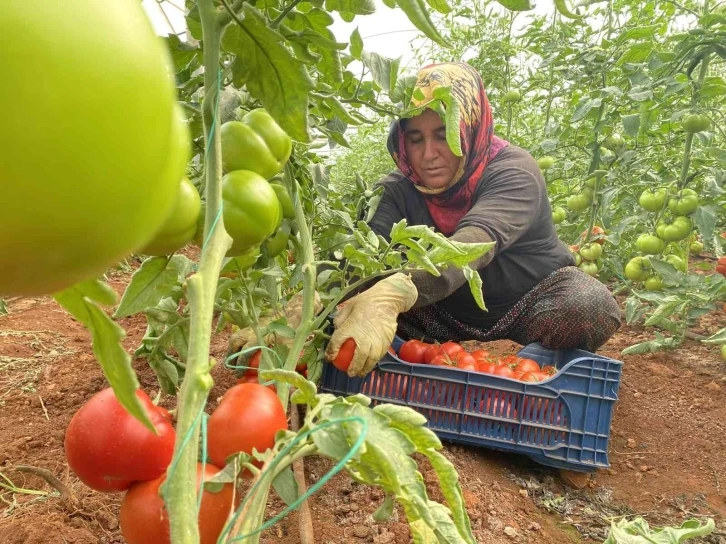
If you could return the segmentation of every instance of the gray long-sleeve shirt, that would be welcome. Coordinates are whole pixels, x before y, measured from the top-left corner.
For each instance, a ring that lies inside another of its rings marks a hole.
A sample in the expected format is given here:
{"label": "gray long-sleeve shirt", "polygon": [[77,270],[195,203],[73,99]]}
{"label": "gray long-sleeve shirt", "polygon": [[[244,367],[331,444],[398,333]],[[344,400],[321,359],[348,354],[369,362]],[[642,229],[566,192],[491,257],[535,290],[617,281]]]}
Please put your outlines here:
{"label": "gray long-sleeve shirt", "polygon": [[[460,221],[451,239],[463,242],[497,242],[490,252],[470,266],[479,270],[483,283],[484,297],[488,312],[484,312],[477,306],[461,271],[451,267],[438,278],[424,271],[414,273],[412,278],[420,293],[415,308],[438,302],[451,314],[462,322],[478,328],[487,329],[494,325],[519,299],[553,271],[574,264],[574,260],[565,244],[558,238],[552,218],[545,182],[535,160],[523,149],[510,145],[502,150],[488,165],[476,189],[473,207]],[[404,218],[409,224],[435,227],[422,193],[397,170],[380,182],[384,188],[384,192],[370,225],[374,232],[388,238],[392,225]]]}

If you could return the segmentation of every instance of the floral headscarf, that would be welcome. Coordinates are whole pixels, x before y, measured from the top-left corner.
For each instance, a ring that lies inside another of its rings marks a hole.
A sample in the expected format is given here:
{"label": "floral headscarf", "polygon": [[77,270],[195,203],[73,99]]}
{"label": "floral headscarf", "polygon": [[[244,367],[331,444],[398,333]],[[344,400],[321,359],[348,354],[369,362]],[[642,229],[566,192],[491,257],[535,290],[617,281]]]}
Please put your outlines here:
{"label": "floral headscarf", "polygon": [[448,186],[438,189],[426,188],[413,170],[407,158],[404,143],[404,133],[399,120],[393,123],[388,139],[388,149],[399,170],[424,194],[424,199],[438,230],[448,236],[454,233],[459,221],[472,207],[476,187],[482,176],[487,165],[509,143],[493,135],[493,122],[491,110],[481,78],[474,68],[465,63],[445,63],[426,66],[418,72],[416,86],[423,94],[424,98],[412,101],[413,107],[431,102],[435,89],[446,86],[450,87],[453,99],[457,100],[460,110],[460,136],[463,155],[458,171]]}

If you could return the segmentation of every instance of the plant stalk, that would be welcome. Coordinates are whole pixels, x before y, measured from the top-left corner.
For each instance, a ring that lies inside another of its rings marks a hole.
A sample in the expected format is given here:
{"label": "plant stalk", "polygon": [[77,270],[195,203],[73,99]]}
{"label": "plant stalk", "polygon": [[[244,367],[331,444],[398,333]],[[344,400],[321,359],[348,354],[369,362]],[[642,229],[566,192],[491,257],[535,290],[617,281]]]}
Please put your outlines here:
{"label": "plant stalk", "polygon": [[206,245],[203,249],[198,271],[187,280],[186,289],[191,318],[189,347],[186,374],[179,393],[177,433],[173,469],[169,471],[164,493],[170,520],[171,540],[176,544],[199,544],[196,484],[196,478],[200,428],[198,424],[213,382],[210,372],[212,364],[209,354],[212,327],[214,300],[218,278],[224,256],[233,241],[225,231],[221,214],[210,237],[209,233],[222,207],[220,131],[215,130],[210,141],[210,133],[217,116],[217,103],[221,29],[218,24],[218,13],[212,0],[198,0],[204,36],[205,96],[203,107],[203,116],[207,153],[205,157],[206,179],[206,200],[205,235]]}

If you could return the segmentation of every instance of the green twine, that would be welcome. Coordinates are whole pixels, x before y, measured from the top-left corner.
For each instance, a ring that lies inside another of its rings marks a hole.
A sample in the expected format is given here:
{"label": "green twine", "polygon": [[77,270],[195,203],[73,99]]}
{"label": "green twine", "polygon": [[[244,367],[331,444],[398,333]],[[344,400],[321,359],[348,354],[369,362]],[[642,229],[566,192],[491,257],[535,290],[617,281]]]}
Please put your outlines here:
{"label": "green twine", "polygon": [[[247,534],[233,538],[230,542],[236,542],[262,532],[272,526],[298,507],[318,490],[343,468],[346,463],[352,458],[364,442],[368,429],[368,423],[360,417],[354,416],[350,417],[337,419],[325,422],[299,435],[279,453],[270,465],[265,475],[272,474],[273,470],[287,453],[300,441],[306,439],[315,432],[333,425],[356,421],[364,426],[362,432],[350,450],[341,460],[304,494],[279,514],[266,522],[257,529]],[[233,517],[228,523],[220,536],[222,539],[227,536],[246,504],[253,495],[258,486],[263,482],[261,477],[249,491]]]}

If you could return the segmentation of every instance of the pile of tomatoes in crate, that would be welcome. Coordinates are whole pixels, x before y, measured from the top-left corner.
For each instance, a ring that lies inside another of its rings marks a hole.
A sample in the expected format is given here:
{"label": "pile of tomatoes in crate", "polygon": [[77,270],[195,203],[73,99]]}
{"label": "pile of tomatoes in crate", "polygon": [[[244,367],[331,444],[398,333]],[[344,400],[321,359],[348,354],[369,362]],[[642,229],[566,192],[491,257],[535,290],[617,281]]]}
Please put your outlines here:
{"label": "pile of tomatoes in crate", "polygon": [[392,347],[388,350],[403,361],[413,364],[427,364],[435,366],[443,366],[468,371],[485,373],[527,382],[540,382],[548,379],[557,373],[556,367],[546,366],[542,367],[533,359],[519,357],[513,354],[498,356],[481,349],[469,352],[459,343],[449,341],[441,344],[431,344],[414,339],[404,342],[396,355]]}

